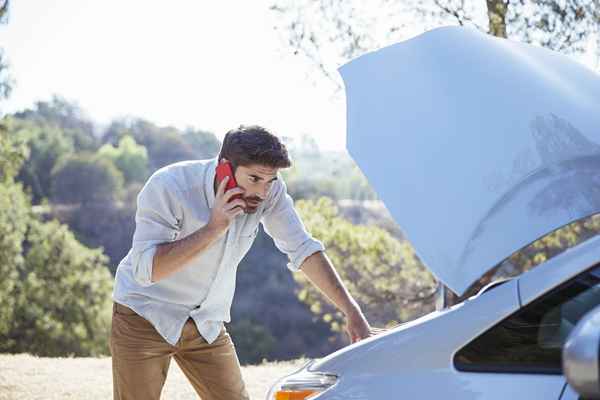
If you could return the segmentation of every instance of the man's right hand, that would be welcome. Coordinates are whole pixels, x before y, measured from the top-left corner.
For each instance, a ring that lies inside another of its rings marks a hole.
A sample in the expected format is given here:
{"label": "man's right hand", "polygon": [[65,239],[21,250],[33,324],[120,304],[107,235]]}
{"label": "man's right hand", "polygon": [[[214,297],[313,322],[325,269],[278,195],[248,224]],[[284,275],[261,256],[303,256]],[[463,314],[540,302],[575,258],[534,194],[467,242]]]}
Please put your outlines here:
{"label": "man's right hand", "polygon": [[235,195],[244,193],[244,189],[239,187],[233,188],[225,192],[226,182],[230,179],[227,175],[220,183],[218,186],[215,198],[215,202],[211,211],[211,216],[208,225],[217,232],[222,233],[228,229],[233,219],[238,215],[244,213],[245,201],[241,199],[229,200]]}
{"label": "man's right hand", "polygon": [[151,282],[157,282],[167,277],[183,268],[191,257],[203,251],[222,235],[229,227],[233,218],[244,212],[245,201],[238,199],[228,202],[232,196],[245,192],[242,188],[234,188],[225,192],[227,177],[219,184],[214,205],[211,211],[211,216],[208,224],[199,229],[192,234],[178,240],[159,244],[153,258]]}

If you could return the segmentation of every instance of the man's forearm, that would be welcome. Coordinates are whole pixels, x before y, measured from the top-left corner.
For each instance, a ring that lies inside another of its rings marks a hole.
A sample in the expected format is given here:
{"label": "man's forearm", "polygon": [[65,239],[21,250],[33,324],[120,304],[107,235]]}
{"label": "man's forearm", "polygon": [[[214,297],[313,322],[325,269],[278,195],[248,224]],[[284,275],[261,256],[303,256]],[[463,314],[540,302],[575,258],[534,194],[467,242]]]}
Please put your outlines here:
{"label": "man's forearm", "polygon": [[172,242],[168,242],[158,245],[153,259],[152,274],[152,282],[157,282],[180,270],[190,258],[198,253],[203,251],[213,243],[221,236],[221,232],[214,229],[207,224],[187,237]]}
{"label": "man's forearm", "polygon": [[356,312],[361,312],[356,302],[349,293],[335,269],[325,253],[319,251],[306,258],[302,264],[300,269],[317,288],[340,310],[346,315]]}

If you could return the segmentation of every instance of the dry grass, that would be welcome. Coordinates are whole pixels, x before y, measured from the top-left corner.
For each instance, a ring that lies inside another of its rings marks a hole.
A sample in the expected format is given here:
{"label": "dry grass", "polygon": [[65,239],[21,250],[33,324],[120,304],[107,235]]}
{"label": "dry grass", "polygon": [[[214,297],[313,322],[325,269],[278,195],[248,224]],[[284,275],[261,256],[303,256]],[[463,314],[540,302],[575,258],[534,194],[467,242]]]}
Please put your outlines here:
{"label": "dry grass", "polygon": [[[17,399],[23,400],[52,399],[82,399],[91,400],[112,398],[112,382],[111,361],[110,357],[100,358],[40,358],[25,354],[15,355],[0,355],[0,400]],[[264,399],[269,388],[277,379],[299,368],[306,363],[307,359],[300,359],[288,362],[267,363],[260,365],[243,367],[242,371],[251,399]],[[170,365],[169,373],[161,399],[199,399],[175,362]]]}

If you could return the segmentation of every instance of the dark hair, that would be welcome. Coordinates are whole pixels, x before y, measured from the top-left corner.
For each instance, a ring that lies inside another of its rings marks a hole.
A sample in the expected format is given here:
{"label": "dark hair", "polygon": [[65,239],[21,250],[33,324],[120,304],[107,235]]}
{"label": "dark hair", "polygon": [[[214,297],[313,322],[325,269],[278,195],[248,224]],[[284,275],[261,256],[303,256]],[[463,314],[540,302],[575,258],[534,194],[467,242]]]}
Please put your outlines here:
{"label": "dark hair", "polygon": [[265,165],[274,168],[289,168],[291,164],[286,147],[277,137],[265,128],[257,125],[241,125],[237,128],[231,130],[225,134],[219,156],[219,160],[225,158],[232,162],[234,167],[256,164]]}

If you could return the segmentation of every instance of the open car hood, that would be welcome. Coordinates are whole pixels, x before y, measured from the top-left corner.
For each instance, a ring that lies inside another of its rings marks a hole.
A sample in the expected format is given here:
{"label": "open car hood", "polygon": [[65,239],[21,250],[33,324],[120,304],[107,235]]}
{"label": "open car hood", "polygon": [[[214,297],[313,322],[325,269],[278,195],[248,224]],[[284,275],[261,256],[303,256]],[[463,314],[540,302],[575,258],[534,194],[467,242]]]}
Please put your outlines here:
{"label": "open car hood", "polygon": [[448,27],[433,30],[410,40],[389,46],[354,59],[339,69],[345,84],[347,100],[347,148],[415,249],[420,258],[436,277],[458,294],[462,294],[476,280],[512,253],[565,224],[600,211],[600,76],[567,57],[545,49],[493,37],[468,28]]}

